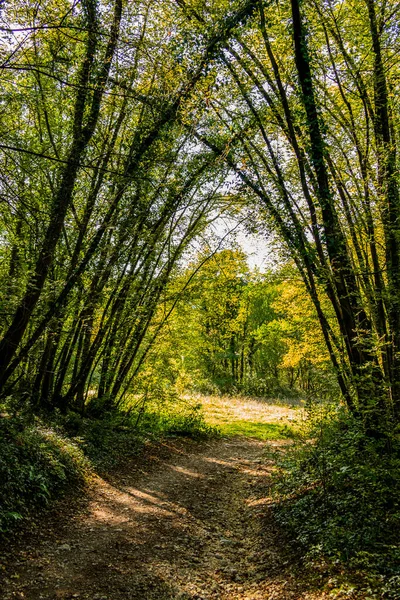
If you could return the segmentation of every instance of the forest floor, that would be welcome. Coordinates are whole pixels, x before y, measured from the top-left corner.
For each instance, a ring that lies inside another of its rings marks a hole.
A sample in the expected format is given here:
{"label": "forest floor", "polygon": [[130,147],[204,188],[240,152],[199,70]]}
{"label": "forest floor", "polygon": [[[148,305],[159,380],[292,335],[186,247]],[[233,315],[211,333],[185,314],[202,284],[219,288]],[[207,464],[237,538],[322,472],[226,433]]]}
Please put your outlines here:
{"label": "forest floor", "polygon": [[[266,446],[283,451],[288,441],[282,439],[266,440],[244,435],[227,436],[200,442],[187,439],[176,439],[149,445],[138,459],[129,461],[110,475],[95,478],[86,495],[61,500],[40,525],[0,554],[0,600],[22,599],[31,600],[81,599],[94,600],[196,600],[220,599],[225,600],[310,600],[328,598],[328,593],[315,590],[317,579],[309,576],[287,546],[268,512],[268,486],[274,464],[266,455]],[[205,410],[213,423],[224,421],[227,410],[231,412],[230,423],[250,419],[247,401],[234,401],[223,409],[223,402],[209,399]],[[288,421],[298,412],[288,408],[257,403],[255,423]]]}

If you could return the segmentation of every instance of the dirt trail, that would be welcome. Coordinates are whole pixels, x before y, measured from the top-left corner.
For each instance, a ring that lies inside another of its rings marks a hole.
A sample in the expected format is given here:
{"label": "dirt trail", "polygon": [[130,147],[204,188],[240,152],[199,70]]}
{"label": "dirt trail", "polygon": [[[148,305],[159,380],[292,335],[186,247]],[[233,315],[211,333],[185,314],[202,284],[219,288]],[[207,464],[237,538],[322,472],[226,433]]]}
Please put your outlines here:
{"label": "dirt trail", "polygon": [[192,441],[175,441],[149,449],[142,459],[126,466],[107,481],[98,478],[92,487],[88,503],[75,516],[59,514],[59,522],[53,522],[24,548],[10,556],[0,595],[1,599],[51,600],[72,598],[96,600],[161,600],[165,599],[188,600],[230,599],[247,600],[273,599],[277,600],[323,598],[321,594],[315,595],[298,582],[276,536],[265,521],[265,505],[271,466],[265,459],[265,442],[243,438],[215,440],[199,444]]}

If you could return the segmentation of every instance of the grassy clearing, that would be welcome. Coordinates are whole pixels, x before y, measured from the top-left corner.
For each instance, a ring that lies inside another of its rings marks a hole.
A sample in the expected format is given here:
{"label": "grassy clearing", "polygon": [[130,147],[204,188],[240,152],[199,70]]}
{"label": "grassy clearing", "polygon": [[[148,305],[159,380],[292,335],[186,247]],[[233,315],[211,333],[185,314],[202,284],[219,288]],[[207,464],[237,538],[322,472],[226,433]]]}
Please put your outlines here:
{"label": "grassy clearing", "polygon": [[210,425],[218,428],[222,435],[227,437],[234,436],[242,436],[255,438],[263,440],[272,439],[283,439],[291,436],[295,433],[297,425],[303,418],[303,411],[301,405],[279,404],[270,399],[231,397],[206,396],[199,399],[203,408],[205,421]]}
{"label": "grassy clearing", "polygon": [[262,440],[275,440],[290,437],[293,435],[293,429],[286,425],[275,423],[267,423],[251,422],[243,420],[239,420],[234,423],[227,423],[220,427],[222,435],[227,437],[232,436],[241,436],[259,439]]}

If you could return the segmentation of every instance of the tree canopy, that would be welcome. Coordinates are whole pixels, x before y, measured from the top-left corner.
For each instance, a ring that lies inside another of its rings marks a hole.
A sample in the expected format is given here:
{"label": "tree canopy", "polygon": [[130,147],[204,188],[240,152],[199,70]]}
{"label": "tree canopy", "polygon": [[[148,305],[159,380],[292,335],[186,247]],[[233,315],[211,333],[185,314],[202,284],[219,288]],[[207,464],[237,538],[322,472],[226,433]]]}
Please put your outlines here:
{"label": "tree canopy", "polygon": [[[398,141],[398,4],[392,1],[293,0],[280,4],[262,1],[153,1],[47,0],[38,5],[27,2],[10,2],[2,9],[1,74],[1,248],[2,262],[0,376],[3,394],[29,394],[39,407],[83,410],[93,396],[106,407],[125,395],[147,355],[146,346],[171,278],[176,277],[190,243],[222,213],[245,215],[251,227],[274,232],[296,269],[311,302],[343,397],[350,411],[376,436],[397,423],[400,413],[400,282]],[[240,356],[251,353],[243,327],[258,328],[245,320],[243,304],[253,304],[253,320],[268,306],[268,290],[256,292],[236,279],[227,281],[222,292],[223,310],[203,317],[203,329],[217,330],[212,351],[230,363],[230,378],[236,382],[245,376]]]}

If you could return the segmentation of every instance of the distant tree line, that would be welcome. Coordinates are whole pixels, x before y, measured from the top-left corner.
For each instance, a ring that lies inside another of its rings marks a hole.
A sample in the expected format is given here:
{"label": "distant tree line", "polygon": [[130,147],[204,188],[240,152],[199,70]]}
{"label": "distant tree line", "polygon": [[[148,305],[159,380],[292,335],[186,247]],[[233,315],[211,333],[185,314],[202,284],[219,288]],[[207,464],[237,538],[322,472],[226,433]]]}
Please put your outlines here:
{"label": "distant tree line", "polygon": [[[249,269],[244,251],[227,249],[215,253],[206,261],[196,277],[186,286],[173,312],[149,353],[146,380],[150,374],[155,379],[160,378],[186,392],[245,394],[266,397],[277,395],[302,397],[310,400],[338,394],[334,373],[319,329],[317,316],[300,277],[294,268],[288,265],[278,271],[262,273]],[[207,254],[206,250],[172,280],[168,288],[169,296],[174,298],[174,288],[183,289],[183,283]],[[156,319],[163,320],[170,309],[171,300],[164,305],[160,305]]]}

